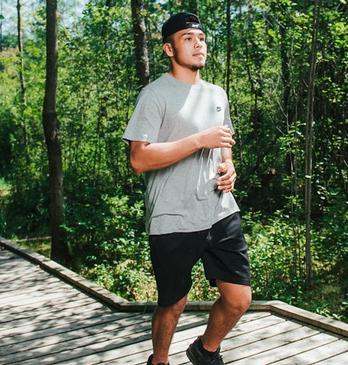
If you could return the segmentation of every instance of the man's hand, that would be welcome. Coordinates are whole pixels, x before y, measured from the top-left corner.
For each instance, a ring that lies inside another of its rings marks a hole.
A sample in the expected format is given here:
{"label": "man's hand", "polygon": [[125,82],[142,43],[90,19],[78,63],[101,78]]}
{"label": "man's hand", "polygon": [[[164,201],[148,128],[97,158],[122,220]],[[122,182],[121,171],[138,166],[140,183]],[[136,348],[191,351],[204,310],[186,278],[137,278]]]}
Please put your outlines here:
{"label": "man's hand", "polygon": [[231,131],[228,127],[222,126],[216,126],[218,127],[213,127],[205,130],[197,134],[198,141],[201,148],[231,148],[235,143],[232,137]]}
{"label": "man's hand", "polygon": [[234,186],[237,175],[235,169],[233,162],[231,160],[227,160],[227,161],[221,163],[218,168],[218,172],[223,175],[217,179],[217,189],[226,193],[234,190]]}

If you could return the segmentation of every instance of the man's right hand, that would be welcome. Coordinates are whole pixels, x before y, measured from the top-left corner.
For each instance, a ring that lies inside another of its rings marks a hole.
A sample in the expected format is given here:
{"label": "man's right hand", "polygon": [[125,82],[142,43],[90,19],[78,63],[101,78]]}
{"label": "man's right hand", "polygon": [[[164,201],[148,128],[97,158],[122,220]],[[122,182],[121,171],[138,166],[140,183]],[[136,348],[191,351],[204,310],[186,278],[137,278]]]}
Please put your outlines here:
{"label": "man's right hand", "polygon": [[218,127],[213,127],[198,133],[197,136],[199,145],[203,148],[230,148],[236,143],[232,136],[230,128],[223,126],[216,126]]}

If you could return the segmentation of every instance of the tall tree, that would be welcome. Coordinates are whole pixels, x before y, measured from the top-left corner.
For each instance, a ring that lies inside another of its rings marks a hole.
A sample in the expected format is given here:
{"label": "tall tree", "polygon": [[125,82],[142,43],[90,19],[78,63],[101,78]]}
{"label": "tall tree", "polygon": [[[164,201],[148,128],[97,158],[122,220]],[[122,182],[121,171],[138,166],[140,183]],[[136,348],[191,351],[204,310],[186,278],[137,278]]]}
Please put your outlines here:
{"label": "tall tree", "polygon": [[20,92],[21,98],[21,102],[24,103],[25,101],[25,93],[26,89],[24,76],[23,69],[24,71],[23,52],[23,45],[22,28],[22,24],[21,9],[22,5],[20,0],[17,0],[17,38],[19,54],[19,61],[20,65],[19,70],[20,77],[21,93]]}
{"label": "tall tree", "polygon": [[144,0],[131,0],[132,19],[134,39],[135,46],[136,68],[140,87],[143,87],[149,83],[150,70],[149,69],[149,61],[147,45],[146,40],[146,29],[144,17]]}
{"label": "tall tree", "polygon": [[2,52],[3,48],[3,39],[2,26],[2,22],[4,18],[3,13],[3,0],[0,0],[0,52]]}
{"label": "tall tree", "polygon": [[226,90],[228,98],[229,98],[230,90],[230,85],[231,65],[231,48],[232,50],[231,43],[231,4],[232,0],[227,0],[226,3],[226,18],[227,30],[226,51]]}
{"label": "tall tree", "polygon": [[23,117],[24,112],[26,103],[26,87],[24,73],[24,68],[23,45],[22,26],[22,22],[21,9],[22,5],[20,0],[17,0],[17,37],[19,64],[20,89],[20,102],[21,116],[20,114],[21,125],[23,132],[24,145],[27,146],[27,132],[25,123]]}
{"label": "tall tree", "polygon": [[306,281],[308,286],[312,287],[312,269],[311,246],[311,234],[310,230],[311,226],[311,213],[312,191],[312,184],[311,180],[312,176],[312,159],[313,137],[314,102],[315,75],[316,65],[317,42],[318,24],[318,17],[319,7],[318,0],[315,0],[313,11],[313,22],[312,39],[310,57],[310,65],[308,85],[307,102],[306,125],[306,129],[305,138],[306,142],[305,149],[305,211],[306,233],[306,247],[305,251],[306,265]]}
{"label": "tall tree", "polygon": [[69,252],[65,240],[65,235],[62,226],[64,222],[64,210],[63,181],[62,158],[61,148],[59,140],[59,131],[56,108],[57,70],[58,51],[57,34],[57,0],[46,0],[46,78],[42,120],[47,148],[49,169],[50,207],[51,247],[51,258],[65,265],[69,265]]}

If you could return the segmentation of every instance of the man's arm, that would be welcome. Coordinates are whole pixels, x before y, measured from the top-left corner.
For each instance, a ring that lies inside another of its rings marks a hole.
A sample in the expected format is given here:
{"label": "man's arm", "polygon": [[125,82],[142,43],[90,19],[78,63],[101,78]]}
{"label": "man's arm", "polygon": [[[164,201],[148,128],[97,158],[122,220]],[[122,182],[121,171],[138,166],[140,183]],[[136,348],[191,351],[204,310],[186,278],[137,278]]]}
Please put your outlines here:
{"label": "man's arm", "polygon": [[219,166],[218,171],[222,175],[218,178],[217,182],[217,186],[218,190],[225,192],[229,192],[234,190],[234,184],[237,176],[234,165],[232,159],[232,148],[222,148],[221,151],[222,162]]}
{"label": "man's arm", "polygon": [[214,127],[192,135],[173,142],[153,143],[138,141],[131,141],[130,160],[131,166],[135,172],[139,174],[143,172],[159,169],[169,166],[187,157],[203,148],[222,148],[231,149],[235,142],[232,138],[230,129],[226,127],[221,126],[217,127]]}

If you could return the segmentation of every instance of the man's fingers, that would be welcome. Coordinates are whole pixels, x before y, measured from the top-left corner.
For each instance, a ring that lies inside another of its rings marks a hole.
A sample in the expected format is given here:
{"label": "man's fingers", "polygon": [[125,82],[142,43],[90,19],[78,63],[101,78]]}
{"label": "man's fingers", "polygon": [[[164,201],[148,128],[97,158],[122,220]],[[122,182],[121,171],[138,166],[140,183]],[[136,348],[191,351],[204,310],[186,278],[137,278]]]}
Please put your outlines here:
{"label": "man's fingers", "polygon": [[236,180],[235,178],[230,177],[222,180],[218,180],[217,185],[219,188],[220,186],[222,190],[223,189],[230,186],[233,186]]}
{"label": "man's fingers", "polygon": [[233,179],[233,175],[229,174],[231,173],[227,173],[219,177],[218,181],[224,183],[225,185],[225,183],[230,181],[231,183]]}
{"label": "man's fingers", "polygon": [[[218,178],[218,181],[222,181],[226,180],[231,179],[231,182],[232,181],[236,180],[237,176],[235,169],[234,171],[233,169],[231,173],[231,171],[225,174],[224,174]],[[228,171],[227,168],[223,171],[222,170],[220,167],[219,170],[220,174],[221,172]]]}

